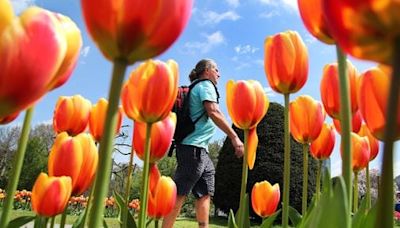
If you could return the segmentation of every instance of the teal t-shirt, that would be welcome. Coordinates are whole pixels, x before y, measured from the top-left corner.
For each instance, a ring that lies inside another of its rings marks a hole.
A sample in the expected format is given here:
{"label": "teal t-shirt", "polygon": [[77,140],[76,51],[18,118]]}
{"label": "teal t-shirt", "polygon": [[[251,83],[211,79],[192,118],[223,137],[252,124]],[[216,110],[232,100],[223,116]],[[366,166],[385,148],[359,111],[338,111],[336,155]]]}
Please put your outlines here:
{"label": "teal t-shirt", "polygon": [[[218,102],[218,96],[214,87],[211,81],[206,80],[200,82],[192,88],[189,99],[190,111],[190,116],[194,122],[198,118],[206,111],[203,104],[204,101]],[[213,121],[207,116],[206,112],[199,120],[195,125],[195,130],[185,138],[182,142],[182,144],[195,146],[203,148],[208,149],[208,145],[210,140],[213,136],[215,132],[216,127]]]}

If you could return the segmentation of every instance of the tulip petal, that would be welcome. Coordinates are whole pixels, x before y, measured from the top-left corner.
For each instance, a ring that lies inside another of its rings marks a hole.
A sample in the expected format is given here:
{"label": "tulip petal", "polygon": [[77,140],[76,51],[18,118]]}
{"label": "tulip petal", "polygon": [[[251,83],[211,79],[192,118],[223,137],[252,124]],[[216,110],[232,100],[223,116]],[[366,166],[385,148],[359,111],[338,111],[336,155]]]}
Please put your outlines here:
{"label": "tulip petal", "polygon": [[249,169],[251,170],[253,169],[256,157],[256,153],[258,144],[258,135],[257,137],[256,127],[249,129],[248,133],[247,150],[247,158]]}

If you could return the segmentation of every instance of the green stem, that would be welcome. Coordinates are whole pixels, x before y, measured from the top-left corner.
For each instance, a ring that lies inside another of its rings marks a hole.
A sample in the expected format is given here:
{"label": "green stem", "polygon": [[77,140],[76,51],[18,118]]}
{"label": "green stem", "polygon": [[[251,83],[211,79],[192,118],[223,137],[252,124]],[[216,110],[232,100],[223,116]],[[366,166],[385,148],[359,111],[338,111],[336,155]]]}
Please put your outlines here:
{"label": "green stem", "polygon": [[358,173],[356,170],[354,173],[354,197],[353,202],[354,200],[353,207],[353,213],[356,213],[358,209]]}
{"label": "green stem", "polygon": [[322,162],[323,162],[322,160],[318,160],[317,172],[316,181],[316,202],[319,202],[320,196],[320,186],[321,174]]}
{"label": "green stem", "polygon": [[21,171],[25,154],[26,149],[28,140],[29,139],[30,125],[33,115],[34,107],[27,108],[27,110],[25,115],[20,137],[19,139],[17,152],[14,156],[13,163],[10,176],[8,180],[10,181],[7,186],[6,192],[8,196],[6,197],[0,222],[0,228],[7,227],[9,221],[10,213],[14,199],[13,195],[16,190]]}
{"label": "green stem", "polygon": [[303,218],[306,214],[307,208],[308,188],[308,143],[304,144],[303,145],[303,182],[302,201],[302,212]]}
{"label": "green stem", "polygon": [[159,227],[159,219],[155,219],[154,223],[154,227],[157,228]]}
{"label": "green stem", "polygon": [[368,211],[371,207],[371,194],[370,189],[371,191],[370,182],[370,177],[369,168],[369,164],[368,162],[366,169],[366,186],[367,190],[366,191],[366,196],[367,203],[366,205]]}
{"label": "green stem", "polygon": [[46,217],[38,216],[37,216],[34,223],[34,228],[45,228],[47,227],[47,223],[48,219]]}
{"label": "green stem", "polygon": [[121,89],[127,65],[127,61],[118,59],[114,61],[112,80],[109,93],[109,103],[107,111],[104,130],[104,134],[100,143],[98,171],[96,175],[96,179],[94,188],[93,203],[90,213],[89,227],[98,227],[102,226],[102,222],[104,211],[104,198],[108,190],[109,184],[109,179],[111,171],[111,158],[113,146],[114,133],[117,123],[118,111],[118,107]]}
{"label": "green stem", "polygon": [[387,105],[387,115],[384,139],[384,147],[382,165],[382,176],[378,201],[378,212],[375,227],[394,227],[393,212],[394,205],[393,176],[393,148],[396,137],[396,130],[397,126],[396,121],[399,114],[398,111],[398,107],[400,84],[400,63],[395,61],[400,61],[400,40],[396,40],[394,50],[393,62],[392,65],[393,69],[390,87],[389,97]]}
{"label": "green stem", "polygon": [[61,218],[60,227],[60,228],[64,228],[65,226],[66,221],[67,213],[68,206],[67,206],[62,214]]}
{"label": "green stem", "polygon": [[145,157],[144,162],[144,166],[142,176],[141,197],[140,201],[139,222],[139,228],[144,228],[146,225],[147,202],[148,195],[149,169],[150,166],[149,161],[150,161],[151,133],[152,123],[147,123],[146,126]]}
{"label": "green stem", "polygon": [[248,173],[248,140],[249,130],[245,128],[244,133],[244,151],[242,167],[242,174],[241,187],[240,196],[239,211],[238,216],[237,223],[239,227],[244,227],[245,222],[244,219],[245,212],[246,208],[245,202],[246,202],[245,198],[246,194],[247,183]]}
{"label": "green stem", "polygon": [[282,226],[285,228],[289,227],[288,226],[289,202],[290,174],[290,164],[291,160],[290,155],[290,142],[289,121],[289,98],[290,94],[284,94],[285,105],[284,110],[284,184],[283,203]]}
{"label": "green stem", "polygon": [[129,211],[128,213],[128,208],[127,206],[129,202],[130,186],[131,188],[130,183],[132,171],[132,167],[134,151],[133,147],[132,147],[130,155],[130,158],[128,166],[127,183],[125,193],[125,201],[126,205],[122,208],[122,218],[123,220],[122,227],[125,228],[127,227],[127,218]]}
{"label": "green stem", "polygon": [[50,228],[54,228],[55,222],[55,217],[57,216],[53,216],[51,219],[51,223]]}
{"label": "green stem", "polygon": [[349,222],[346,223],[350,226],[351,216],[350,209],[352,208],[351,203],[352,205],[352,169],[351,165],[352,153],[350,138],[351,127],[350,122],[351,113],[350,109],[349,92],[349,81],[347,73],[346,58],[339,46],[336,46],[337,52],[338,66],[340,89],[340,116],[342,145],[342,173],[346,187],[346,191],[348,198],[349,208],[350,208],[345,219]]}

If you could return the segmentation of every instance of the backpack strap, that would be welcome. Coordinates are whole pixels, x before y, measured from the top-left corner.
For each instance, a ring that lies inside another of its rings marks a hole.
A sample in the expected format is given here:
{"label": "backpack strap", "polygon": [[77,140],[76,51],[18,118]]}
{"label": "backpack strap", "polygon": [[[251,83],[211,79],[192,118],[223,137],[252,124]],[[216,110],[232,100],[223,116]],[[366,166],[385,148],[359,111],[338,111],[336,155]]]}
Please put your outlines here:
{"label": "backpack strap", "polygon": [[[219,103],[219,100],[220,96],[217,88],[215,84],[209,79],[198,79],[196,80],[189,85],[188,98],[189,98],[191,90],[200,82],[205,81],[210,81],[214,87],[215,89],[215,91],[217,95],[217,103]],[[195,119],[193,123],[196,124],[206,113],[206,111],[204,111],[199,117]]]}

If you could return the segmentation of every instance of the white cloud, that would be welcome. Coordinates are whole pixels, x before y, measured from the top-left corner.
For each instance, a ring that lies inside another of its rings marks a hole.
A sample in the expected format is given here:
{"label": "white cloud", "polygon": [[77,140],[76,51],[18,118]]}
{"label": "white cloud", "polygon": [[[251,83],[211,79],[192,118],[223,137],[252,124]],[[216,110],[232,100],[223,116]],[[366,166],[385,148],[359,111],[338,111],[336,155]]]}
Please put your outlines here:
{"label": "white cloud", "polygon": [[21,13],[24,10],[30,6],[35,5],[35,0],[12,0],[11,3],[14,11],[17,15]]}
{"label": "white cloud", "polygon": [[276,1],[268,0],[259,0],[260,3],[266,5],[277,7],[282,7],[286,9],[294,12],[298,12],[298,9],[297,0],[274,0]]}
{"label": "white cloud", "polygon": [[202,13],[202,18],[198,23],[201,25],[214,25],[219,23],[224,20],[228,20],[235,21],[239,19],[240,17],[237,13],[233,11],[229,11],[222,13],[218,13],[214,11],[207,11]]}
{"label": "white cloud", "polygon": [[90,46],[85,46],[81,51],[80,53],[82,57],[87,57],[88,54],[90,50]]}
{"label": "white cloud", "polygon": [[308,44],[312,44],[316,42],[317,40],[315,37],[308,33],[305,35],[305,42]]}
{"label": "white cloud", "polygon": [[341,171],[342,167],[342,164],[341,159],[337,159],[335,160],[331,160],[332,164],[331,165],[331,177],[337,176],[341,175],[342,169]]}
{"label": "white cloud", "polygon": [[201,41],[188,42],[184,44],[184,51],[185,53],[194,54],[198,52],[198,51],[202,53],[208,53],[211,49],[224,43],[225,43],[225,39],[221,31],[217,31],[211,34],[205,34],[201,35],[207,40],[200,42]]}
{"label": "white cloud", "polygon": [[271,89],[273,88],[269,87],[265,87],[263,88],[265,93],[268,97],[275,97],[276,96],[276,92]]}
{"label": "white cloud", "polygon": [[239,45],[234,48],[234,49],[237,54],[251,54],[255,53],[258,49],[258,48],[250,46],[251,45],[247,45],[241,46],[243,45]]}
{"label": "white cloud", "polygon": [[259,17],[264,18],[271,18],[275,16],[279,16],[280,15],[278,11],[274,10],[270,11],[267,11],[260,14]]}
{"label": "white cloud", "polygon": [[239,6],[240,4],[239,0],[225,0],[228,4],[229,5],[235,8]]}

